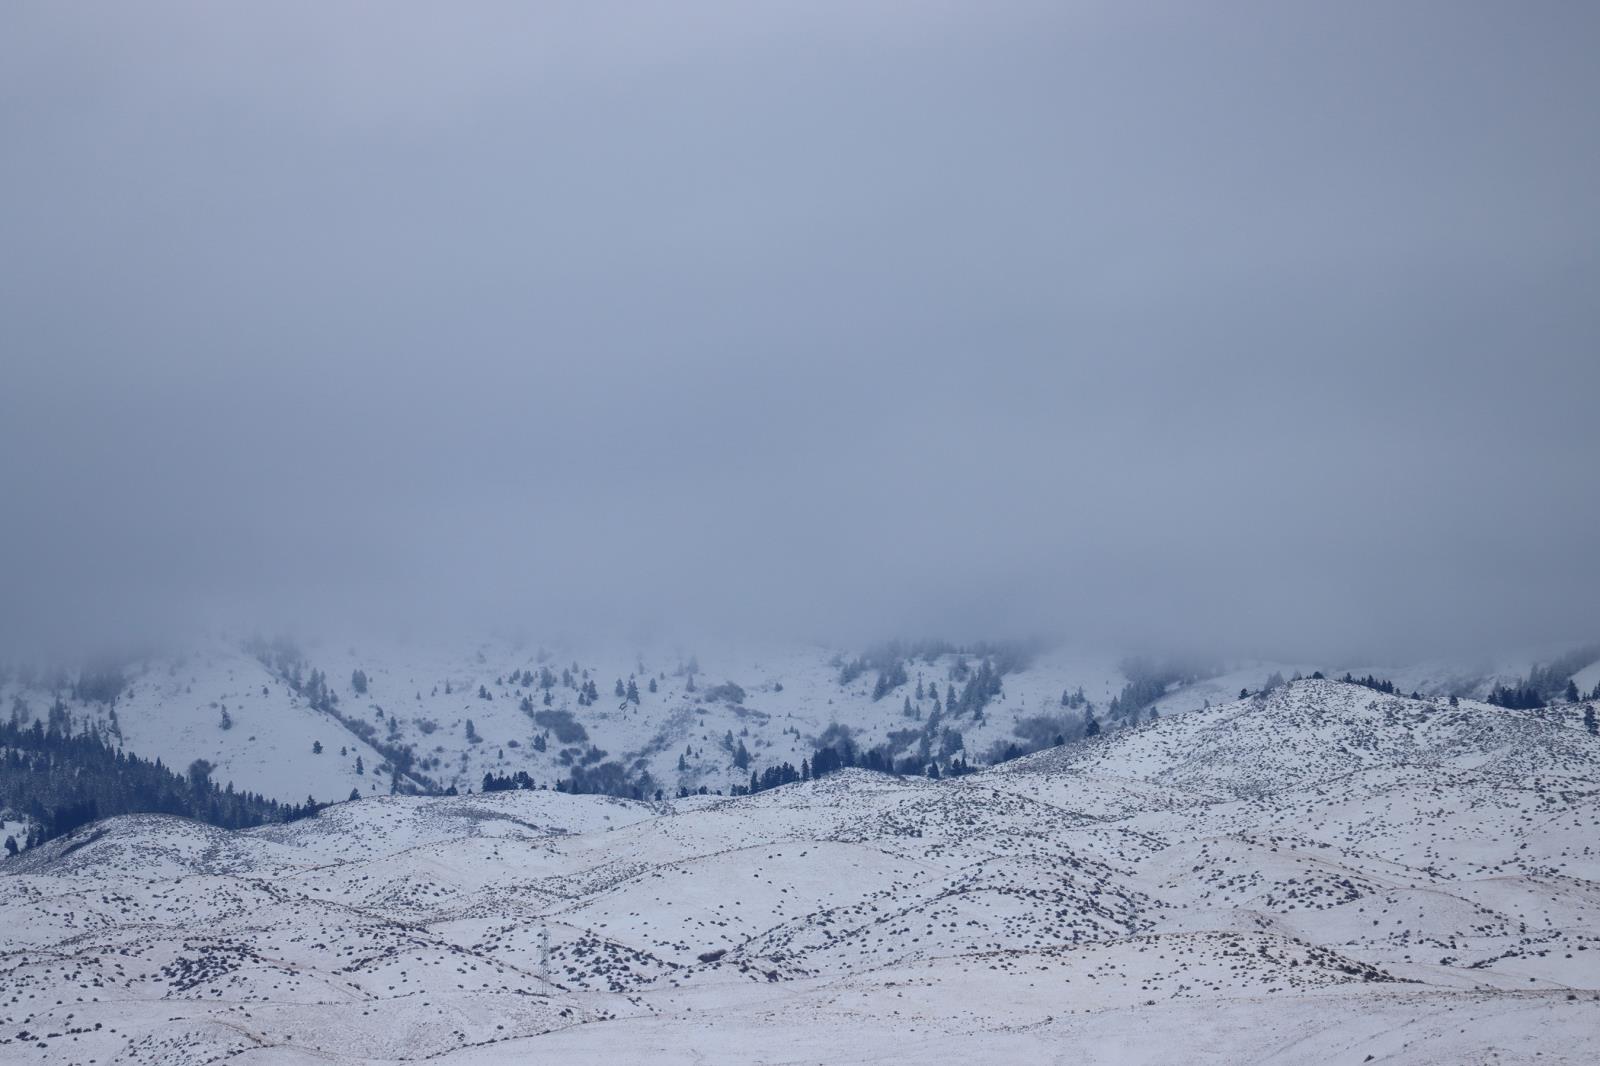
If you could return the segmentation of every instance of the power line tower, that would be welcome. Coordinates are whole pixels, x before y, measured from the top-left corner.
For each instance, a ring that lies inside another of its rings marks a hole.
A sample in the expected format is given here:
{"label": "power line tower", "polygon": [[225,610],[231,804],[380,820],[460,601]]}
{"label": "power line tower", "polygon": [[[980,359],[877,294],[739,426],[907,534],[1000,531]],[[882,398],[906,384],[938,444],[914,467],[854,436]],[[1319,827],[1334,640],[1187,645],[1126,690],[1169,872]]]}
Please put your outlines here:
{"label": "power line tower", "polygon": [[549,983],[549,930],[547,925],[541,927],[540,940],[540,979],[547,984]]}

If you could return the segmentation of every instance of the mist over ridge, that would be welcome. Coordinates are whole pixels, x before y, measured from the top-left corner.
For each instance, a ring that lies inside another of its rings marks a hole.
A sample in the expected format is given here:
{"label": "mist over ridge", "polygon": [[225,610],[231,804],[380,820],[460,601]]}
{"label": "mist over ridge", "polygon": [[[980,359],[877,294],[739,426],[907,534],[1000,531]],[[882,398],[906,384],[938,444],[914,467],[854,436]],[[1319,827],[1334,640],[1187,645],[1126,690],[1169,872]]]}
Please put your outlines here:
{"label": "mist over ridge", "polygon": [[0,38],[0,223],[8,251],[0,261],[1,634],[11,646],[88,644],[207,628],[383,628],[748,636],[854,642],[933,634],[1289,656],[1479,654],[1590,637],[1595,567],[1600,208],[1593,13],[1395,6],[1378,33],[1356,12],[1136,13],[1093,5],[810,5],[766,11],[713,2],[688,15],[488,4],[452,14],[288,4],[246,13],[179,4],[13,11]]}

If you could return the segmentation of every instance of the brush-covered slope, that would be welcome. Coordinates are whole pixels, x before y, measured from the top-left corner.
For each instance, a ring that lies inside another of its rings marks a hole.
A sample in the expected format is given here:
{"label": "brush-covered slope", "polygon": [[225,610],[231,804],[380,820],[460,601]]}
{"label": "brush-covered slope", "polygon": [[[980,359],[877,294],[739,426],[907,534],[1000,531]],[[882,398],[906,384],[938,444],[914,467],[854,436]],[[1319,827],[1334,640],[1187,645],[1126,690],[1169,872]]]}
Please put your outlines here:
{"label": "brush-covered slope", "polygon": [[849,771],[741,798],[642,803],[534,790],[434,799],[379,797],[339,805],[303,822],[232,834],[167,817],[114,818],[0,865],[0,1060],[28,1062],[703,1062],[1590,1062],[1600,1028],[1600,742],[1583,728],[1580,707],[1534,712],[1393,697],[1335,682],[1298,682],[1267,695],[1171,717],[961,778],[934,781]]}

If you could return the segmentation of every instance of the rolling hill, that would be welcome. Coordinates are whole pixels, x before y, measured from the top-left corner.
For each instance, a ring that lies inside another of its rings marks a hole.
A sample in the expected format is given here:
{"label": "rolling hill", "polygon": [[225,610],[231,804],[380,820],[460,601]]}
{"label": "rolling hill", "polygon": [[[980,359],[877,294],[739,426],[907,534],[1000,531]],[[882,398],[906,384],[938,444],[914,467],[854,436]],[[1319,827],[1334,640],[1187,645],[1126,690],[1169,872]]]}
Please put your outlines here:
{"label": "rolling hill", "polygon": [[35,1062],[293,1063],[486,1062],[947,1062],[1592,1062],[1600,1029],[1600,745],[1574,704],[1520,712],[1467,700],[1409,699],[1334,681],[1298,681],[1259,696],[1164,717],[941,781],[848,770],[747,796],[642,802],[537,789],[451,797],[370,796],[294,823],[232,833],[156,815],[110,819],[0,863],[0,1059]]}

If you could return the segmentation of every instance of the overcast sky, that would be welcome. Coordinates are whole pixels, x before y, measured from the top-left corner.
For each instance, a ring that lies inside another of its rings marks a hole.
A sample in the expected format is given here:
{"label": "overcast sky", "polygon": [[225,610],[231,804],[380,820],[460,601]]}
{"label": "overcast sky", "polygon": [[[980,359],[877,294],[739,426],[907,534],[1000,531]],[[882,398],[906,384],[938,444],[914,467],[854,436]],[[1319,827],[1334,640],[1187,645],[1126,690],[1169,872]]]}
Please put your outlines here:
{"label": "overcast sky", "polygon": [[1195,639],[1274,650],[1512,643],[1600,633],[1600,6],[1582,3],[607,3],[7,3],[0,16],[0,620],[9,636],[143,627],[227,613],[239,618],[449,617],[559,625],[687,624],[859,635],[1047,632],[1124,641]]}

